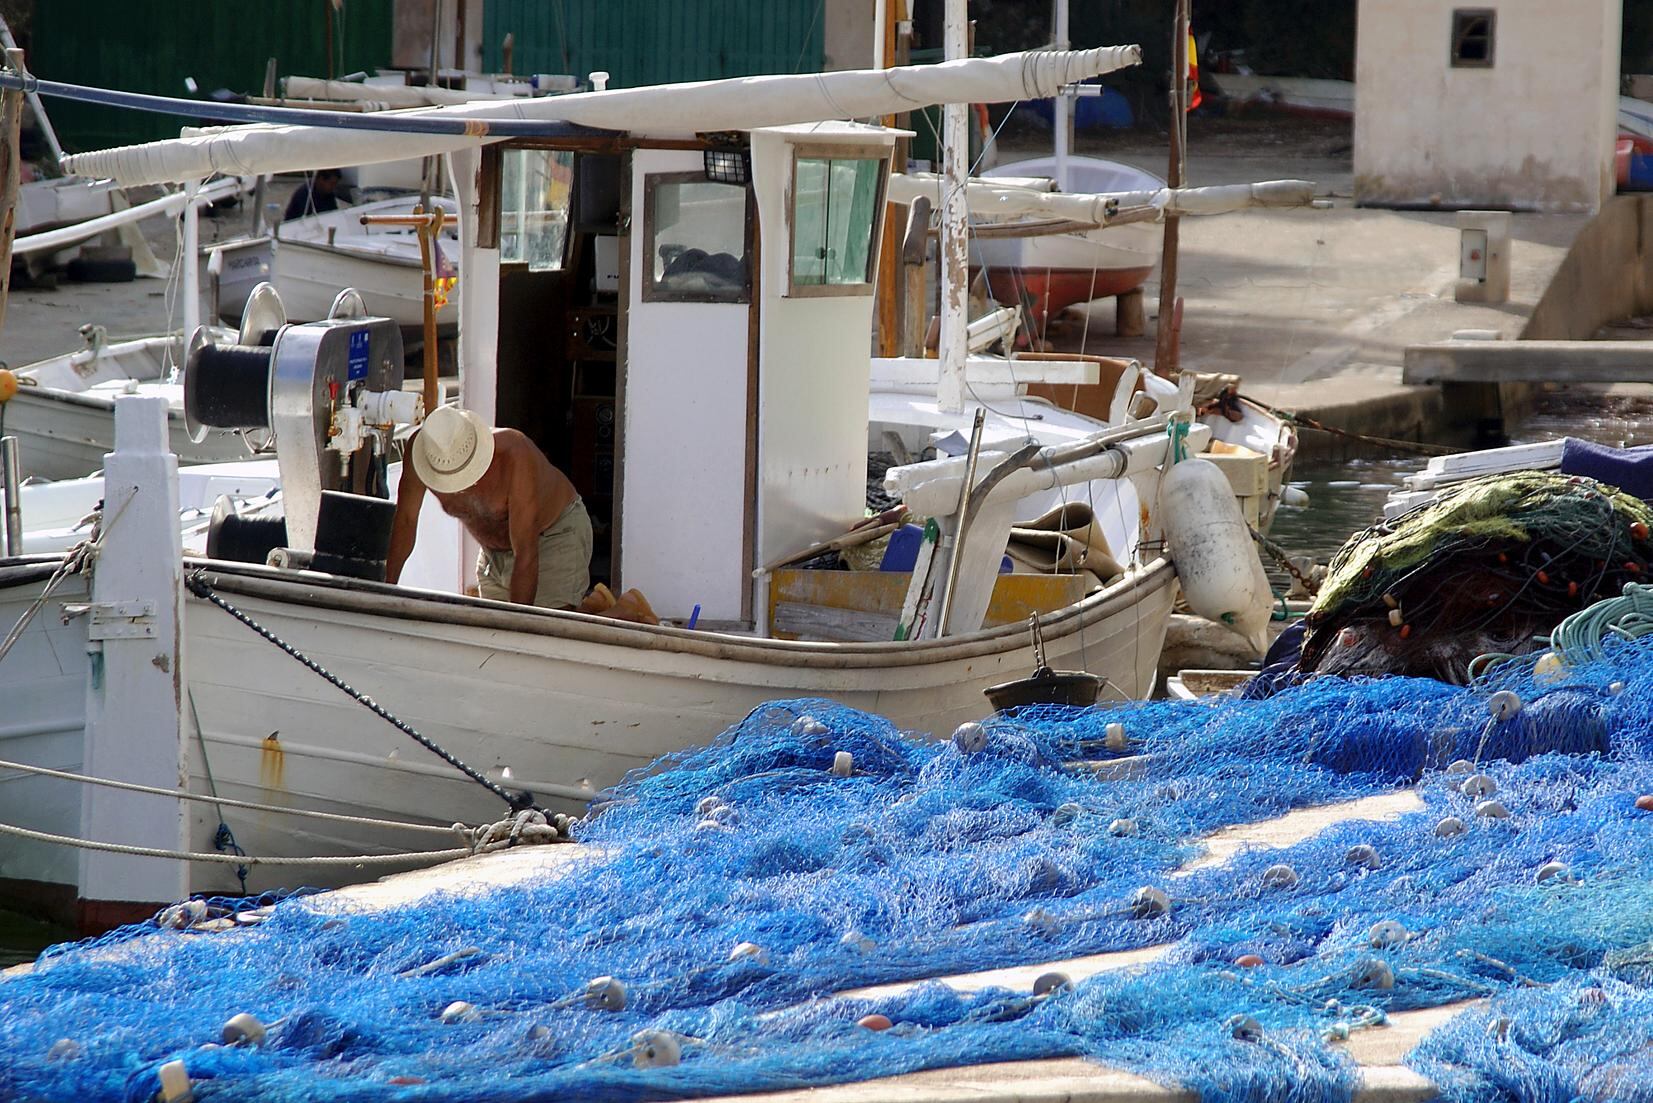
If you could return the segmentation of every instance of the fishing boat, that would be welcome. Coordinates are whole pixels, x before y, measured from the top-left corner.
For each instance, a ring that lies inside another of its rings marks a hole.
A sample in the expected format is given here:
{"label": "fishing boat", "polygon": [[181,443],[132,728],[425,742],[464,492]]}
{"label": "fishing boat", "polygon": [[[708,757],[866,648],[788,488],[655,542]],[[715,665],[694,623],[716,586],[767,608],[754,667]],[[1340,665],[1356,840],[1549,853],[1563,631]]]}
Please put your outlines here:
{"label": "fishing boat", "polygon": [[[1075,228],[1063,233],[1053,220],[1026,216],[1013,220],[989,220],[978,226],[972,246],[972,265],[983,271],[993,298],[1004,303],[1029,302],[1034,323],[1040,330],[1051,317],[1072,305],[1124,294],[1142,286],[1155,269],[1161,249],[1160,231],[1150,222],[1095,228]],[[1086,194],[1109,193],[1155,193],[1167,186],[1160,176],[1126,164],[1097,158],[1073,156],[1065,159],[1066,180],[1059,191]],[[982,180],[1056,181],[1059,177],[1056,158],[1042,157],[1000,165],[983,174]]]}
{"label": "fishing boat", "polygon": [[[368,313],[389,318],[411,330],[423,326],[423,266],[417,233],[408,225],[375,223],[373,219],[411,215],[422,202],[418,195],[407,195],[316,213],[285,222],[275,230],[272,280],[292,321],[325,319],[340,288],[351,287],[360,294]],[[452,280],[458,277],[459,238],[456,229],[445,229],[437,239],[438,256],[433,262],[440,278]],[[457,322],[457,303],[444,295],[436,313],[438,329],[451,334]],[[431,203],[450,215],[457,212],[453,199],[436,195]]]}
{"label": "fishing boat", "polygon": [[109,341],[103,327],[89,324],[82,329],[86,347],[17,369],[18,393],[4,408],[5,432],[18,438],[23,473],[30,477],[51,480],[80,478],[98,470],[114,444],[114,405],[120,395],[142,393],[163,396],[169,403],[169,441],[174,452],[183,463],[207,463],[250,458],[253,451],[241,434],[214,432],[199,442],[192,440],[184,423],[183,386],[178,376],[184,357],[184,341],[176,334]]}
{"label": "fishing boat", "polygon": [[[983,712],[982,690],[1025,676],[1033,664],[1026,619],[1035,615],[1050,667],[1094,672],[1102,699],[1147,695],[1178,581],[1159,536],[1158,487],[1185,391],[1115,425],[1014,416],[962,448],[934,440],[966,407],[935,387],[936,424],[892,412],[890,424],[936,443],[938,458],[896,466],[883,484],[912,511],[940,522],[925,572],[829,572],[898,630],[870,640],[776,626],[804,606],[855,614],[834,597],[802,597],[797,556],[841,536],[865,516],[872,369],[868,348],[877,242],[895,131],[830,119],[883,113],[890,98],[1017,98],[1135,59],[1132,47],[876,72],[769,78],[578,95],[511,105],[500,117],[470,105],[422,114],[467,120],[466,139],[286,131],[265,155],[241,144],[270,137],[256,126],[93,158],[117,175],[189,174],[203,142],[230,141],[249,172],[337,163],[344,147],[384,157],[445,152],[461,189],[461,390],[467,407],[535,437],[584,494],[599,533],[593,573],[644,594],[666,623],[649,626],[467,597],[474,551],[458,525],[427,500],[410,572],[394,587],[361,570],[321,570],[330,539],[317,511],[334,496],[383,517],[359,491],[390,453],[391,421],[402,420],[400,328],[341,295],[325,320],[198,346],[185,377],[214,397],[211,424],[267,421],[281,464],[285,546],[231,554],[240,514],[229,513],[206,558],[185,557],[151,404],[120,404],[137,445],[118,446],[105,471],[111,486],[157,485],[158,510],[107,492],[95,569],[64,576],[61,557],[0,564],[0,620],[11,623],[46,599],[90,613],[35,618],[3,661],[33,684],[0,726],[13,758],[156,784],[186,776],[190,793],[375,821],[314,821],[143,797],[177,811],[107,819],[113,798],[93,786],[77,806],[56,777],[3,775],[14,826],[83,838],[165,838],[180,856],[232,846],[258,856],[392,855],[409,845],[396,823],[482,822],[500,814],[506,788],[554,807],[580,808],[628,771],[723,727],[774,696],[816,696],[879,710],[915,732],[943,733]],[[73,850],[36,840],[9,843],[5,875],[95,926],[191,890],[240,890],[234,865],[183,858],[137,860],[161,879],[79,873]],[[1116,567],[1094,584],[1072,572],[1038,576],[1004,599],[999,572],[1010,530],[1048,512],[1053,498],[1084,498],[1106,522]],[[140,682],[166,670],[156,744],[104,743],[118,651],[141,638]],[[542,119],[532,146],[488,145],[475,135],[502,120]],[[501,181],[557,165],[574,189],[512,193]],[[252,865],[246,888],[293,882],[293,871]],[[306,883],[355,878],[350,865],[304,868]],[[365,694],[400,717],[404,731],[364,712]],[[301,653],[336,679],[332,689],[287,651]],[[1094,367],[1079,362],[1046,368],[1094,380]],[[408,740],[407,727],[446,751],[448,762]],[[88,644],[101,646],[102,681],[89,677]],[[960,362],[953,387],[987,386]],[[1194,424],[1187,445],[1197,452],[1209,430]],[[173,652],[155,655],[174,624]]]}

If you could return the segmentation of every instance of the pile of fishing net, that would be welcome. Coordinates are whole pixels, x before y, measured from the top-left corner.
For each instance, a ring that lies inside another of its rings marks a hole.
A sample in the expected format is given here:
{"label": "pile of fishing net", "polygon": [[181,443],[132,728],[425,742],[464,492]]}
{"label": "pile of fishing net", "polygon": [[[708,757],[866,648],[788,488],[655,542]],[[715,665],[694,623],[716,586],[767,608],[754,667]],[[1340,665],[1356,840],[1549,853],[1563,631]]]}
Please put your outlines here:
{"label": "pile of fishing net", "polygon": [[[1319,678],[1262,701],[1155,702],[1107,710],[1037,709],[963,728],[951,742],[907,738],[881,718],[814,700],[767,704],[716,740],[632,777],[579,827],[557,873],[391,908],[348,907],[329,895],[285,899],[258,925],[210,934],[146,924],[48,953],[29,974],[0,980],[0,1098],[148,1101],[167,1062],[183,1061],[197,1100],[643,1100],[774,1090],[991,1061],[1085,1056],[1217,1099],[1348,1100],[1360,1074],[1340,1043],[1404,1010],[1482,1000],[1428,1038],[1408,1061],[1456,1100],[1607,1098],[1653,1076],[1653,816],[1636,799],[1653,791],[1653,638],[1608,644],[1605,659],[1535,679],[1530,663],[1507,663],[1471,689],[1424,680]],[[1306,838],[1200,862],[1212,834],[1312,805],[1384,797],[1389,818],[1336,821]],[[1014,965],[1073,976],[985,989],[932,982],[856,994],[853,989]],[[1135,950],[1135,968],[1082,972],[1065,959]],[[257,1020],[264,1037],[223,1046],[225,1025],[242,1013]]]}
{"label": "pile of fishing net", "polygon": [[1470,662],[1483,654],[1525,654],[1565,616],[1621,591],[1626,582],[1646,581],[1653,544],[1649,537],[1653,514],[1648,504],[1613,487],[1579,476],[1529,471],[1482,477],[1445,492],[1433,503],[1354,535],[1331,561],[1326,579],[1306,620],[1309,628],[1298,667],[1303,672],[1370,675],[1405,674],[1462,683],[1468,680]]}

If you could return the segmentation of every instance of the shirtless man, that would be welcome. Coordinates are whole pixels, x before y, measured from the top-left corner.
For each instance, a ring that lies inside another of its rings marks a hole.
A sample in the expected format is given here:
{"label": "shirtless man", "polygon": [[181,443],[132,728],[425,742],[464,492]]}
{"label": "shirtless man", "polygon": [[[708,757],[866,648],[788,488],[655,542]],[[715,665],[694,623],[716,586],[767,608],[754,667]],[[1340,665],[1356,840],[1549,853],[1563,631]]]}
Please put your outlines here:
{"label": "shirtless man", "polygon": [[578,607],[590,587],[589,566],[592,550],[592,527],[586,510],[573,484],[517,429],[490,429],[476,413],[444,405],[433,412],[407,444],[388,556],[386,581],[395,584],[415,544],[418,518],[425,490],[430,489],[445,512],[459,520],[483,548],[477,564],[478,594],[484,598],[558,609]]}

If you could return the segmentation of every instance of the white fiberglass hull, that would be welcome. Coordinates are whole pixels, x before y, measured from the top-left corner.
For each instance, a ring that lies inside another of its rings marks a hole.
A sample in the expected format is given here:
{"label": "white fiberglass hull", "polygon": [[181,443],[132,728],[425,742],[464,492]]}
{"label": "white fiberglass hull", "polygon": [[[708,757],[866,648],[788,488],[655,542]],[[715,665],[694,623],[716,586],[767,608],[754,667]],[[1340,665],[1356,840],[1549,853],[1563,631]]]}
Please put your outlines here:
{"label": "white fiberglass hull", "polygon": [[[359,255],[341,248],[282,239],[277,243],[273,281],[291,322],[326,319],[340,288],[353,288],[361,294],[368,316],[388,317],[406,329],[423,326],[423,274],[417,263],[383,256]],[[439,328],[457,325],[458,309],[456,300],[451,299],[435,314]]]}
{"label": "white fiberglass hull", "polygon": [[[114,394],[89,394],[25,387],[8,403],[5,418],[5,433],[18,437],[23,475],[52,480],[84,477],[102,468],[106,454],[114,448]],[[181,392],[168,413],[169,447],[183,465],[247,459],[252,453],[239,435],[214,432],[199,444],[190,439],[182,414],[181,386],[145,385],[134,393],[151,393],[168,389]]]}
{"label": "white fiberglass hull", "polygon": [[[946,640],[906,644],[813,644],[621,624],[597,618],[216,563],[206,577],[223,597],[462,759],[506,785],[534,790],[543,803],[574,812],[629,771],[671,751],[706,742],[768,700],[819,696],[887,715],[904,729],[941,735],[990,711],[981,689],[1029,674],[1033,665],[1025,630],[1019,625]],[[184,719],[192,790],[208,792],[208,768],[220,797],[430,824],[489,822],[505,813],[503,803],[215,607],[193,596],[185,600]],[[1113,684],[1106,695],[1140,697],[1150,692],[1176,588],[1171,564],[1160,559],[1044,622],[1045,647],[1053,667],[1099,672]],[[224,818],[247,854],[304,856],[445,848],[450,840],[387,829],[225,809]],[[83,618],[70,624],[81,640],[49,640],[33,626],[20,643],[25,663],[53,663],[57,651],[71,656],[57,712],[72,713],[85,668]],[[26,853],[30,879],[65,887],[75,883],[76,854],[63,848],[5,840],[3,853]],[[31,744],[14,743],[33,762],[74,768],[82,739],[75,713]],[[249,888],[349,882],[384,872],[386,867],[293,869],[253,870]],[[0,802],[10,823],[67,825],[61,807],[13,801],[12,792],[38,789],[43,783],[0,774]],[[191,871],[192,890],[241,891],[230,866],[201,864]],[[212,805],[191,805],[192,849],[210,852],[219,821]],[[0,592],[0,615],[17,610],[40,584]],[[49,782],[60,805],[79,799],[69,782]],[[54,607],[40,619],[58,624]]]}

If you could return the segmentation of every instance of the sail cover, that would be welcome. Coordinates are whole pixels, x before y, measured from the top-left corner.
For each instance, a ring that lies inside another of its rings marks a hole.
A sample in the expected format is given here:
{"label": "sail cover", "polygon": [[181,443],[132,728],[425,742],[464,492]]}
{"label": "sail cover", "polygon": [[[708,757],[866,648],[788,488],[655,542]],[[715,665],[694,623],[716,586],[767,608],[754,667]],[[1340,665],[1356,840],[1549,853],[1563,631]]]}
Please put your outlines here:
{"label": "sail cover", "polygon": [[1140,63],[1140,47],[1131,44],[1078,51],[1041,50],[931,65],[799,75],[764,76],[572,94],[545,98],[482,102],[383,115],[391,125],[397,117],[422,116],[466,122],[466,135],[427,135],[268,124],[189,130],[181,138],[74,155],[65,159],[66,170],[77,175],[113,179],[126,186],[203,179],[214,174],[255,175],[374,163],[443,154],[500,138],[489,135],[490,119],[559,122],[663,137],[885,115],[946,103],[999,102],[1048,98],[1064,85]]}

